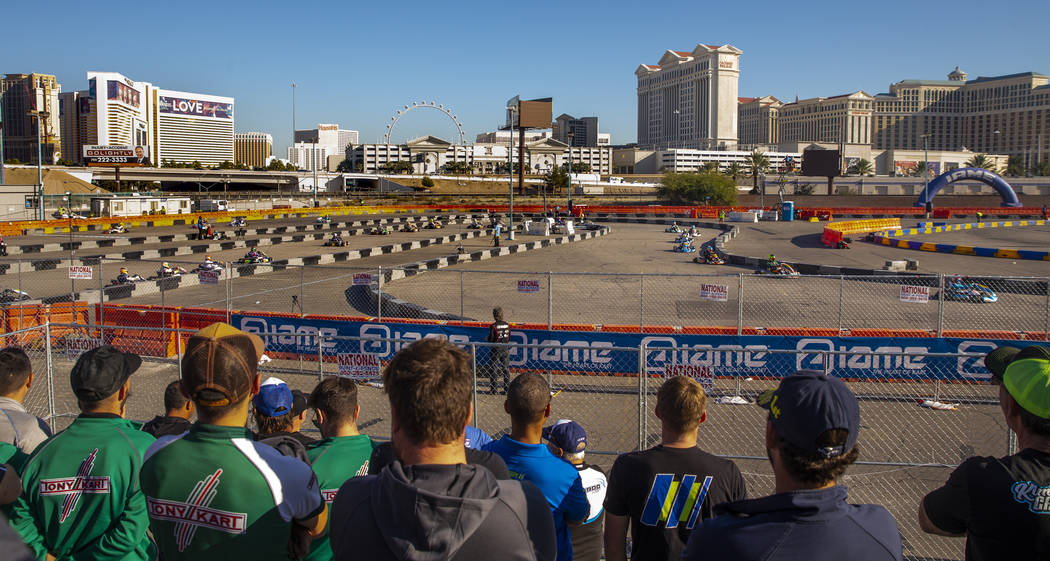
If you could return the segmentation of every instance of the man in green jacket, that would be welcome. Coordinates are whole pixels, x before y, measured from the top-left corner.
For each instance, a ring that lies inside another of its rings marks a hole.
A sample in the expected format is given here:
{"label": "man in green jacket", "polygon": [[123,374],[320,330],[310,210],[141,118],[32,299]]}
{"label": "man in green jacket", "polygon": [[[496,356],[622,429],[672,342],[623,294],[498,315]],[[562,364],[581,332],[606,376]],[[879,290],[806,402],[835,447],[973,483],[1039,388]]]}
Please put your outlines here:
{"label": "man in green jacket", "polygon": [[[357,383],[349,378],[330,377],[323,380],[310,394],[309,403],[315,414],[315,423],[324,439],[309,446],[308,454],[325,502],[330,506],[341,485],[352,477],[367,475],[369,462],[373,447],[371,439],[366,435],[359,434],[357,425],[360,409],[358,401]],[[328,535],[312,542],[307,561],[326,561],[333,557]]]}
{"label": "man in green jacket", "polygon": [[126,402],[130,394],[130,376],[142,365],[139,356],[105,345],[82,354],[70,372],[71,386],[82,413],[68,428],[39,446],[23,468],[23,493],[13,508],[12,523],[39,559],[51,555],[59,559],[141,561],[155,559],[156,551],[147,537],[148,520],[145,497],[140,487],[139,474],[145,452],[155,438],[136,429],[124,416]]}
{"label": "man in green jacket", "polygon": [[252,396],[260,391],[258,364],[265,346],[258,336],[240,331],[225,323],[215,323],[195,333],[185,344],[181,366],[181,390],[196,404],[198,420],[186,434],[162,437],[148,450],[141,475],[153,535],[164,561],[222,560],[282,561],[288,557],[301,558],[309,551],[310,540],[322,535],[327,524],[327,510],[311,468],[298,459],[283,456],[271,446],[254,441],[252,433],[245,428]]}

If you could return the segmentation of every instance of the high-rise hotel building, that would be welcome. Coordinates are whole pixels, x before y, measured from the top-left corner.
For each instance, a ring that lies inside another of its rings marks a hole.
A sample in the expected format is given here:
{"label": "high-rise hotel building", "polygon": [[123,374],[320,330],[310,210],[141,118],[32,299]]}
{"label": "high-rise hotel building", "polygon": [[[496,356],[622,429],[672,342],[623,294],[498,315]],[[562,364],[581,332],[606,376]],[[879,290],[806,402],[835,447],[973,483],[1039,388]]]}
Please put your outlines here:
{"label": "high-rise hotel building", "polygon": [[[40,148],[43,164],[53,164],[63,156],[59,110],[59,96],[62,89],[54,75],[33,74],[7,74],[0,81],[0,112],[3,122],[3,160],[14,159],[24,163],[37,163],[38,144],[42,141]],[[41,117],[30,116],[30,111],[40,111]]]}
{"label": "high-rise hotel building", "polygon": [[245,165],[252,168],[261,168],[266,166],[268,160],[273,154],[273,140],[271,134],[258,132],[248,132],[244,133],[235,133],[234,141],[235,155],[234,163]]}
{"label": "high-rise hotel building", "polygon": [[85,90],[63,94],[60,102],[62,134],[68,139],[65,157],[76,162],[82,161],[82,146],[87,145],[131,145],[144,147],[154,166],[166,161],[189,163],[197,161],[210,167],[233,159],[234,98],[159,89],[150,83],[134,81],[119,73],[89,71],[87,75],[89,87]]}
{"label": "high-rise hotel building", "polygon": [[730,45],[715,46],[700,44],[691,52],[667,50],[656,65],[641,64],[636,70],[638,109],[637,134],[639,149],[687,148],[709,150],[733,150],[737,144],[737,117],[739,64],[742,51]]}

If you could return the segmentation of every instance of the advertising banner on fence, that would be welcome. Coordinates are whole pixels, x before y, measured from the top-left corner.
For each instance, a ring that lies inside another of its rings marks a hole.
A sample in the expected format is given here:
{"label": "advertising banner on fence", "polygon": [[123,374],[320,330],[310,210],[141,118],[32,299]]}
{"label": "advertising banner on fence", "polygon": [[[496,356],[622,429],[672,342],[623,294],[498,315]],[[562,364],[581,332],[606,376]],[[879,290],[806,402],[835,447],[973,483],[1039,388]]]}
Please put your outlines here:
{"label": "advertising banner on fence", "polygon": [[69,266],[68,278],[79,280],[91,280],[93,271],[92,267],[88,266]]}
{"label": "advertising banner on fence", "polygon": [[536,293],[540,291],[540,286],[539,281],[533,280],[519,280],[517,284],[517,288],[518,292],[525,293]]}
{"label": "advertising banner on fence", "polygon": [[728,286],[726,285],[700,284],[700,298],[704,300],[725,302],[728,301]]}
{"label": "advertising banner on fence", "polygon": [[668,378],[676,376],[687,376],[696,380],[701,384],[706,393],[714,390],[714,375],[711,367],[706,366],[686,365],[669,365],[665,366],[664,377]]}
{"label": "advertising banner on fence", "polygon": [[66,338],[66,357],[70,360],[76,360],[83,353],[100,345],[99,339],[80,337]]}
{"label": "advertising banner on fence", "polygon": [[380,378],[380,373],[381,366],[380,361],[375,355],[359,353],[339,353],[337,358],[338,362],[338,372],[339,376],[345,377],[357,380],[374,380]]}
{"label": "advertising banner on fence", "polygon": [[372,284],[373,280],[373,275],[370,273],[355,273],[353,276],[353,285],[358,286],[362,285],[367,286]]}
{"label": "advertising banner on fence", "polygon": [[[1017,341],[973,340],[954,338],[891,338],[653,334],[525,330],[511,330],[510,367],[567,372],[634,374],[638,369],[638,347],[645,346],[644,369],[649,375],[664,376],[668,365],[709,367],[714,377],[745,376],[787,376],[801,369],[824,370],[827,356],[829,373],[838,377],[855,379],[874,378],[912,380],[985,380],[990,376],[983,364],[983,357],[924,356],[931,353],[986,353],[1001,345],[1017,345]],[[341,353],[366,353],[387,361],[403,346],[425,337],[438,337],[462,346],[485,341],[489,329],[476,327],[322,320],[232,314],[231,321],[235,327],[263,336],[268,352],[334,356]],[[477,347],[478,365],[488,364],[488,347]],[[545,347],[521,348],[513,345],[541,345]],[[364,338],[340,340],[335,337]]]}
{"label": "advertising banner on fence", "polygon": [[929,303],[929,287],[923,286],[902,285],[900,288],[900,302],[917,303]]}

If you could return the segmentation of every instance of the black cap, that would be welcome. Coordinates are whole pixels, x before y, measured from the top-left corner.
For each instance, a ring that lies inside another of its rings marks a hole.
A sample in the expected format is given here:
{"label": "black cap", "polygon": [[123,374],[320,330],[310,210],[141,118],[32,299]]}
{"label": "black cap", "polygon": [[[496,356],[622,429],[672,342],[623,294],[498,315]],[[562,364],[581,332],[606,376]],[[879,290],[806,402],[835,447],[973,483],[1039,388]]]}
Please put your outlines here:
{"label": "black cap", "polygon": [[1032,345],[1021,349],[1009,346],[1001,346],[988,353],[985,357],[984,362],[986,367],[991,373],[993,379],[1001,382],[1005,373],[1006,369],[1012,362],[1028,358],[1033,358],[1045,360],[1050,360],[1050,348],[1036,345]]}
{"label": "black cap", "polygon": [[78,399],[91,402],[99,401],[115,394],[141,365],[141,359],[137,354],[123,352],[110,345],[104,345],[85,352],[80,356],[70,372],[70,381],[73,392]]}
{"label": "black cap", "polygon": [[299,415],[308,408],[309,398],[307,394],[300,390],[296,389],[291,391],[293,397],[292,414],[295,415]]}
{"label": "black cap", "polygon": [[[816,371],[803,370],[783,379],[777,389],[765,391],[756,401],[759,406],[770,411],[770,418],[777,435],[801,450],[825,458],[836,457],[849,451],[856,445],[860,423],[860,411],[858,399],[841,380]],[[842,446],[823,447],[818,444],[818,438],[830,429],[845,429],[849,433],[845,442]]]}

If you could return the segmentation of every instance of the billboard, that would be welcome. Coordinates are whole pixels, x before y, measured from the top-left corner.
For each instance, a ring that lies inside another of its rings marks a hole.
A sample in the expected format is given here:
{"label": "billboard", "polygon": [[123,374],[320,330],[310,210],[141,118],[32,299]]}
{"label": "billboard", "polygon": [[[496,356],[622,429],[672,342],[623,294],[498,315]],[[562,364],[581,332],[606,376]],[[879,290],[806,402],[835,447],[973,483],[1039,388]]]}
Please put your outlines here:
{"label": "billboard", "polygon": [[85,145],[82,150],[85,164],[89,166],[112,167],[152,167],[149,157],[149,151],[148,146],[120,145],[121,146]]}
{"label": "billboard", "polygon": [[233,119],[233,103],[209,101],[194,99],[163,96],[159,96],[158,103],[158,109],[160,113],[224,119]]}
{"label": "billboard", "polygon": [[840,175],[839,162],[839,150],[815,150],[811,149],[803,151],[802,160],[802,175],[809,176],[835,177]]}
{"label": "billboard", "polygon": [[895,175],[900,176],[910,176],[914,175],[918,167],[919,162],[910,160],[895,160],[894,167]]}
{"label": "billboard", "polygon": [[138,108],[141,106],[140,92],[134,88],[122,82],[110,79],[107,83],[107,99],[113,101],[117,101],[131,107]]}
{"label": "billboard", "polygon": [[547,129],[552,127],[552,98],[544,98],[532,100],[522,100],[517,96],[507,101],[507,128],[513,127],[518,128],[522,127],[527,128]]}

